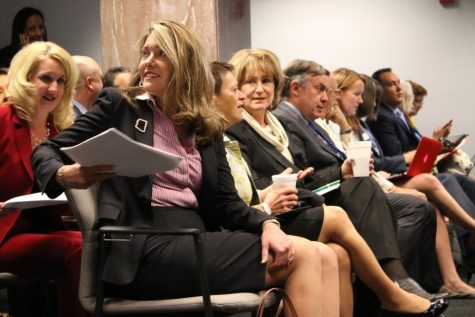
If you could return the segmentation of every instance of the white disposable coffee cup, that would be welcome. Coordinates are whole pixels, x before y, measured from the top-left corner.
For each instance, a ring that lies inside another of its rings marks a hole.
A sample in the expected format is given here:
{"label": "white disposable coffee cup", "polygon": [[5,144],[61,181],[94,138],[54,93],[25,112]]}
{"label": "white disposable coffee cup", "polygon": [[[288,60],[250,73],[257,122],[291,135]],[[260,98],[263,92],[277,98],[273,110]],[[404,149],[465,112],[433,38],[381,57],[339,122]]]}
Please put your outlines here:
{"label": "white disposable coffee cup", "polygon": [[364,177],[369,176],[370,169],[371,149],[371,141],[355,141],[349,143],[349,149],[347,150],[347,154],[348,158],[354,159],[353,167],[352,165],[353,171],[353,175],[356,177]]}
{"label": "white disposable coffee cup", "polygon": [[279,174],[277,175],[273,175],[272,178],[273,184],[275,189],[292,188],[296,188],[297,174]]}

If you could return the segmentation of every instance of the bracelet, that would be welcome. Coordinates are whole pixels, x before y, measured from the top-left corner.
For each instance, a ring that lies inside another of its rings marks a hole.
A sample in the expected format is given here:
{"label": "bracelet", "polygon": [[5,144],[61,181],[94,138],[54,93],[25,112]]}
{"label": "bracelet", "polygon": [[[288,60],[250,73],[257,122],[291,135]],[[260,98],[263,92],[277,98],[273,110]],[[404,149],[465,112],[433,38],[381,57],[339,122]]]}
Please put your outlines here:
{"label": "bracelet", "polygon": [[67,189],[68,187],[64,182],[64,174],[63,176],[65,166],[63,165],[58,169],[56,173],[56,177],[55,177],[57,182],[62,188]]}
{"label": "bracelet", "polygon": [[264,221],[263,220],[261,227],[261,231],[263,231],[265,225],[269,223],[273,223],[277,225],[280,229],[280,224],[278,220],[276,219],[269,219]]}
{"label": "bracelet", "polygon": [[340,131],[340,135],[348,134],[352,132],[352,128],[350,127],[349,129],[342,131]]}
{"label": "bracelet", "polygon": [[264,202],[262,203],[261,204],[262,208],[266,214],[271,215],[272,213],[271,207],[270,207],[268,203]]}

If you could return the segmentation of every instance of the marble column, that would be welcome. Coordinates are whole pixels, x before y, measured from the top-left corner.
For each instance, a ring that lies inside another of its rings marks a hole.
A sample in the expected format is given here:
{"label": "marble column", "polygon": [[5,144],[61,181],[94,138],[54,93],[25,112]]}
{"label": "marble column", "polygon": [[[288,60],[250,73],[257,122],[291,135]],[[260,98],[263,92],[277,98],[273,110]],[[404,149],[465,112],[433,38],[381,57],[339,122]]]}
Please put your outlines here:
{"label": "marble column", "polygon": [[184,23],[197,32],[200,37],[209,60],[217,60],[218,53],[216,1],[212,0],[101,0],[100,7],[101,13],[103,69],[113,66],[127,66],[135,70],[137,66],[139,50],[137,44],[140,38],[146,31],[151,22],[161,19],[172,19]]}

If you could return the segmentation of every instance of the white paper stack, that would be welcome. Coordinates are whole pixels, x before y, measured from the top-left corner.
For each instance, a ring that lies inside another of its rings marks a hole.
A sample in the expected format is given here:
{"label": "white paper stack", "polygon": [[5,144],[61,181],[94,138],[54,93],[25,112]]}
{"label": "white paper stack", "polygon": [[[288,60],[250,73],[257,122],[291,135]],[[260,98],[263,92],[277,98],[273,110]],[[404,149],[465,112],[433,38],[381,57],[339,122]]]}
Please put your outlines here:
{"label": "white paper stack", "polygon": [[164,171],[170,170],[176,167],[180,161],[181,157],[159,150],[145,144],[136,141],[114,128],[111,128],[77,145],[60,149],[73,160],[79,163],[83,166],[106,165],[114,165],[117,175],[133,177],[138,177]]}
{"label": "white paper stack", "polygon": [[49,198],[46,194],[43,194],[39,192],[37,193],[29,194],[15,197],[5,201],[4,209],[26,209],[47,206],[63,204],[67,204],[68,201],[64,193],[54,199]]}

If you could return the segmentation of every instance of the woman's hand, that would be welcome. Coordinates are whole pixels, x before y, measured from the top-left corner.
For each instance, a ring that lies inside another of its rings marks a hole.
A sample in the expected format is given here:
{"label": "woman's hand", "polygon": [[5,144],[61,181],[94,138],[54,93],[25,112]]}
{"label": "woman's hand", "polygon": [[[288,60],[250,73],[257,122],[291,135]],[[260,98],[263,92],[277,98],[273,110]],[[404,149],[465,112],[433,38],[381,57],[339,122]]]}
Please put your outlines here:
{"label": "woman's hand", "polygon": [[261,239],[262,249],[262,259],[261,263],[267,263],[269,258],[269,253],[272,253],[273,260],[269,263],[269,267],[271,270],[286,267],[291,264],[295,253],[294,249],[293,244],[286,234],[274,223],[267,223],[263,228]]}
{"label": "woman's hand", "polygon": [[83,189],[88,188],[93,185],[97,183],[101,182],[111,177],[116,175],[114,171],[114,166],[110,165],[100,165],[88,167],[84,167],[77,163],[71,165],[64,165],[62,168],[62,178],[63,182],[66,187]]}
{"label": "woman's hand", "polygon": [[284,188],[268,192],[263,202],[268,204],[271,210],[272,215],[276,215],[290,211],[294,207],[298,204],[297,190],[294,188]]}
{"label": "woman's hand", "polygon": [[[345,180],[350,179],[354,177],[353,170],[353,166],[355,163],[354,159],[350,158],[347,158],[343,163],[341,167],[342,178]],[[373,175],[374,169],[374,160],[370,157],[368,169],[369,169],[369,176]]]}
{"label": "woman's hand", "polygon": [[0,216],[2,216],[6,214],[6,212],[7,211],[3,210],[4,202],[0,202]]}
{"label": "woman's hand", "polygon": [[[309,167],[304,170],[299,170],[297,173],[297,180],[301,180],[303,179],[314,172],[314,168],[313,167]],[[290,168],[287,168],[282,172],[279,174],[291,174],[293,173],[293,169],[289,167]]]}
{"label": "woman's hand", "polygon": [[297,173],[297,181],[302,180],[306,177],[310,175],[314,172],[314,168],[313,167],[309,167],[304,170],[299,170]]}
{"label": "woman's hand", "polygon": [[405,162],[407,165],[411,164],[414,158],[416,151],[417,150],[414,150],[410,151],[403,153],[403,155]]}
{"label": "woman's hand", "polygon": [[390,177],[391,175],[391,174],[385,171],[378,171],[377,174],[378,174],[382,177],[386,179]]}
{"label": "woman's hand", "polygon": [[438,126],[433,132],[433,138],[437,140],[439,140],[446,137],[450,134],[452,127],[452,120],[451,120],[439,128]]}
{"label": "woman's hand", "polygon": [[339,126],[341,131],[345,131],[351,128],[351,127],[348,122],[347,118],[338,105],[334,105],[332,108],[331,112],[327,115],[327,119],[330,120],[335,123]]}

